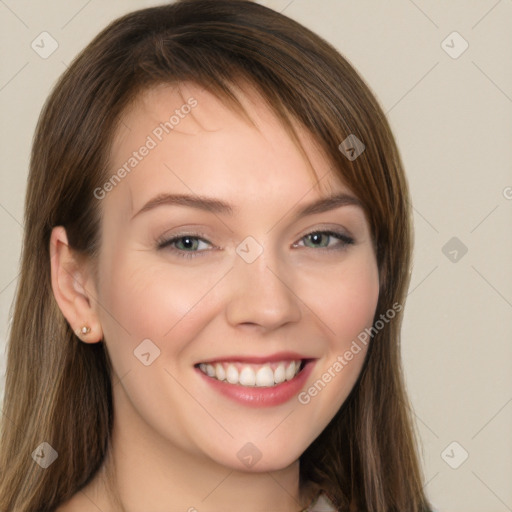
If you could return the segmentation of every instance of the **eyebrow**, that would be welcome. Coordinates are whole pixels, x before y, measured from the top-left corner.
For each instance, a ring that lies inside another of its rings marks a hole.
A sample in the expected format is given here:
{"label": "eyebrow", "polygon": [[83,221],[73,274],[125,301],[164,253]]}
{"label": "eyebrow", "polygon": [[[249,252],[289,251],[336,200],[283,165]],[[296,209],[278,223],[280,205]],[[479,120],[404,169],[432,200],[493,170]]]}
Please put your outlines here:
{"label": "eyebrow", "polygon": [[[151,199],[136,213],[132,216],[131,220],[143,213],[163,205],[184,206],[214,213],[232,216],[237,212],[236,208],[221,200],[204,196],[196,195],[161,193]],[[314,201],[305,205],[296,213],[296,217],[299,218],[332,210],[343,206],[350,205],[357,206],[363,208],[363,205],[359,199],[351,195],[344,193],[338,193]]]}

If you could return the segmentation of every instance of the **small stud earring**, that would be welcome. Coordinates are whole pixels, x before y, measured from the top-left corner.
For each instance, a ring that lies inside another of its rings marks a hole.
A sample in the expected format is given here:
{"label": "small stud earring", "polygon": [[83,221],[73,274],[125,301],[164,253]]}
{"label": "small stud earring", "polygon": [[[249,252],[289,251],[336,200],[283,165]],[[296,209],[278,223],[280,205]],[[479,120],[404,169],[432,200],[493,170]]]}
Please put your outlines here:
{"label": "small stud earring", "polygon": [[84,325],[80,330],[81,334],[88,334],[91,330],[92,329],[88,326],[86,326]]}

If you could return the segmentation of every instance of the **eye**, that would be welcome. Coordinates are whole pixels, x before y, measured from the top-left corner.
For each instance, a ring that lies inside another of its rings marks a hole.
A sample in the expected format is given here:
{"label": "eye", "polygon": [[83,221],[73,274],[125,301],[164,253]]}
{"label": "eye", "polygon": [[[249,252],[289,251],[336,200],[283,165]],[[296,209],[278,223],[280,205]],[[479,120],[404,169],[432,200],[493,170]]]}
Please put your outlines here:
{"label": "eye", "polygon": [[[323,230],[321,231],[314,231],[306,235],[301,239],[312,243],[312,246],[306,245],[309,248],[317,248],[331,250],[343,250],[346,246],[354,243],[354,239],[342,233],[331,230]],[[337,244],[329,245],[332,240],[339,242]]]}
{"label": "eye", "polygon": [[[196,234],[181,234],[168,239],[161,240],[157,242],[157,248],[162,249],[166,248],[180,257],[189,258],[193,258],[202,255],[207,249],[199,250],[200,244],[213,245],[200,235]],[[324,230],[320,231],[314,231],[300,238],[313,245],[305,245],[305,248],[329,250],[343,250],[349,245],[354,243],[354,239],[348,236],[343,233],[330,230]],[[298,248],[298,243],[293,245]],[[334,244],[330,241],[339,242]]]}
{"label": "eye", "polygon": [[205,252],[204,250],[198,251],[199,244],[204,243],[209,244],[209,242],[199,236],[190,234],[182,234],[171,238],[159,241],[157,247],[160,249],[168,248],[178,256],[186,258],[193,258],[199,253]]}

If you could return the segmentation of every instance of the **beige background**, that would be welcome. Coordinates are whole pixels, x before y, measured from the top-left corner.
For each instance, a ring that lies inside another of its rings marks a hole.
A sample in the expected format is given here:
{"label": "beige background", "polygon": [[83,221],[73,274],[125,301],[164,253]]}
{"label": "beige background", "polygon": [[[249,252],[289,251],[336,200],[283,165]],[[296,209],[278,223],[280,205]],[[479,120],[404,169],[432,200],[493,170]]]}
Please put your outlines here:
{"label": "beige background", "polygon": [[[403,354],[408,387],[422,440],[426,491],[439,511],[490,512],[512,511],[512,240],[512,2],[508,0],[432,2],[405,0],[385,2],[353,0],[269,0],[261,2],[303,23],[333,43],[361,73],[382,104],[396,136],[411,187],[415,216],[415,247],[414,266],[403,331]],[[161,3],[147,0],[57,0],[38,2],[23,0],[0,0],[2,64],[0,68],[1,136],[0,234],[2,246],[0,258],[0,384],[3,393],[5,358],[4,352],[12,301],[16,287],[22,235],[23,203],[31,140],[40,109],[51,88],[73,57],[112,19],[131,10]],[[31,47],[31,43],[45,30],[59,43],[56,51],[44,60]],[[450,57],[444,48],[453,53],[461,50],[463,41],[452,35],[442,43],[455,30],[470,46],[457,58]],[[443,247],[453,236],[468,249],[465,255],[456,246]],[[451,467],[460,463],[466,451],[470,455],[456,470]]]}

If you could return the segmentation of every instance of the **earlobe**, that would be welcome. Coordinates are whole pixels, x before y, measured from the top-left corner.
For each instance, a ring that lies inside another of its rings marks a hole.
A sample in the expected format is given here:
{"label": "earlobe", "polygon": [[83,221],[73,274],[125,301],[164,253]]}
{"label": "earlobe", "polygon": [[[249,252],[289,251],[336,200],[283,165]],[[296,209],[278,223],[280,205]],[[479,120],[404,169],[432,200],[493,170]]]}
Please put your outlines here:
{"label": "earlobe", "polygon": [[76,335],[85,343],[94,343],[102,340],[103,335],[98,316],[94,308],[96,291],[92,282],[88,277],[84,263],[77,258],[73,250],[69,247],[66,232],[64,226],[58,226],[53,228],[50,239],[51,282],[55,299],[61,311]]}

